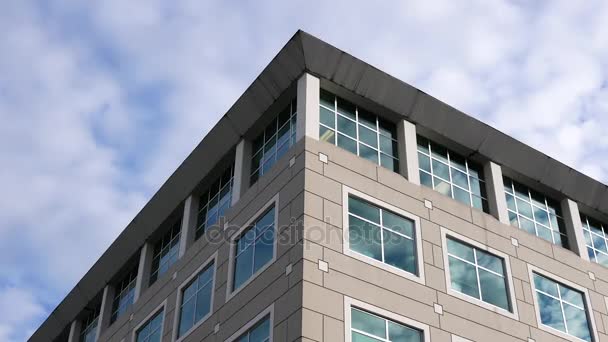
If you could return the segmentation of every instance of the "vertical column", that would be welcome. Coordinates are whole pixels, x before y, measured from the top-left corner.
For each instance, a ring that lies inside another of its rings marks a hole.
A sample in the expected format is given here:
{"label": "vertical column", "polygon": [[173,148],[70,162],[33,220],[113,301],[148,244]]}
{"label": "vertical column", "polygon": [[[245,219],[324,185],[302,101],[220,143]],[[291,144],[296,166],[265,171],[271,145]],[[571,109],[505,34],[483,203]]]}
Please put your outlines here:
{"label": "vertical column", "polygon": [[400,174],[406,178],[412,183],[420,185],[419,166],[417,151],[417,142],[416,127],[413,123],[403,120],[397,124],[398,146],[398,152],[400,163]]}
{"label": "vertical column", "polygon": [[320,79],[308,73],[304,73],[297,82],[297,113],[296,138],[298,141],[305,136],[307,136],[317,140],[319,139],[319,108],[320,86]]}
{"label": "vertical column", "polygon": [[137,276],[133,302],[135,303],[138,299],[143,291],[148,288],[149,282],[149,278],[152,261],[153,253],[153,245],[147,241],[143,246],[140,252],[140,258],[138,268],[138,272]]}
{"label": "vertical column", "polygon": [[68,340],[68,342],[79,342],[80,340],[81,327],[81,323],[79,319],[75,319],[71,324],[70,329]]}
{"label": "vertical column", "polygon": [[234,206],[240,199],[245,192],[250,186],[249,182],[251,173],[251,159],[252,155],[251,144],[247,139],[242,139],[236,146],[234,167],[233,184],[231,202],[231,206]]}
{"label": "vertical column", "polygon": [[112,312],[112,307],[114,296],[114,287],[109,284],[104,287],[99,317],[98,322],[97,331],[95,341],[98,341],[101,334],[102,330],[109,326]]}
{"label": "vertical column", "polygon": [[490,213],[502,223],[510,225],[504,188],[502,170],[501,166],[489,160],[484,166],[484,174],[486,183]]}
{"label": "vertical column", "polygon": [[578,204],[573,200],[566,198],[561,201],[561,207],[563,214],[564,221],[570,249],[571,250],[585,260],[589,261],[589,257],[587,251],[583,234],[582,225]]}
{"label": "vertical column", "polygon": [[184,210],[182,219],[180,236],[179,257],[180,258],[184,255],[187,248],[194,242],[195,238],[195,232],[197,223],[197,219],[199,202],[199,197],[191,194],[184,203]]}

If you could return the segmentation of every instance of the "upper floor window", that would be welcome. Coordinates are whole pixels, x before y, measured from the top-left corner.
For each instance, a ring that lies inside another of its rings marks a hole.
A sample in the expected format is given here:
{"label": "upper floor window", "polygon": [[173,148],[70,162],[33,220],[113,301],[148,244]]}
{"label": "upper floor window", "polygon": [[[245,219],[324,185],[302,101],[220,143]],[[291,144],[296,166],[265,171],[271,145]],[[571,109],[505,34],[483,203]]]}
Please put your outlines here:
{"label": "upper floor window", "polygon": [[255,274],[272,260],[274,256],[275,213],[276,209],[274,205],[268,209],[243,233],[235,240],[236,249],[235,250],[235,256],[233,282],[233,290],[237,289],[250,279]]}
{"label": "upper floor window", "polygon": [[100,311],[99,306],[97,308],[90,312],[87,316],[82,322],[82,327],[80,337],[80,342],[96,342],[96,339],[98,327],[98,323]]}
{"label": "upper floor window", "polygon": [[401,216],[353,196],[348,196],[348,244],[350,249],[365,256],[412,274],[418,275],[417,249],[416,245],[415,222],[408,218]]}
{"label": "upper floor window", "polygon": [[140,328],[136,331],[136,342],[160,342],[162,337],[161,335],[162,331],[163,319],[163,315],[164,309],[161,309]]}
{"label": "upper floor window", "polygon": [[585,302],[584,294],[579,291],[534,272],[533,275],[535,294],[540,321],[543,325],[558,331],[585,341],[592,341],[592,337],[589,319]]}
{"label": "upper floor window", "polygon": [[171,227],[154,246],[154,248],[150,278],[150,285],[152,284],[163,274],[177,261],[179,252],[179,244],[181,229],[181,220],[175,220]]}
{"label": "upper floor window", "polygon": [[181,300],[179,319],[179,328],[177,334],[178,338],[182,336],[210,315],[212,308],[214,269],[214,262],[211,262],[190,281],[180,292]]}
{"label": "upper floor window", "polygon": [[446,238],[447,245],[448,261],[450,280],[449,286],[455,291],[510,312],[511,308],[505,269],[504,259],[490,253],[464,243],[450,237]]}
{"label": "upper floor window", "polygon": [[384,120],[374,114],[321,89],[320,104],[320,123],[319,134],[320,140],[329,142],[393,171],[398,172],[399,166],[396,130],[394,124]]}
{"label": "upper floor window", "polygon": [[351,310],[351,342],[358,342],[376,341],[397,342],[404,341],[409,342],[423,342],[423,332],[417,329],[402,324],[370,313],[353,307]]}
{"label": "upper floor window", "polygon": [[581,215],[582,227],[588,253],[590,260],[608,267],[608,235],[606,232],[607,227],[601,223],[585,215]]}
{"label": "upper floor window", "polygon": [[199,199],[199,211],[197,221],[197,226],[195,235],[195,239],[200,238],[208,227],[218,222],[219,218],[223,216],[228,208],[231,206],[233,178],[233,164],[224,171],[224,172],[207,190]]}
{"label": "upper floor window", "polygon": [[442,146],[430,141],[424,137],[418,136],[418,153],[420,180],[421,184],[429,187],[443,194],[475,208],[488,212],[488,203],[484,178],[482,170],[478,165],[453,152]]}
{"label": "upper floor window", "polygon": [[271,342],[271,324],[270,315],[267,315],[252,327],[247,330],[247,331],[237,338],[234,342]]}
{"label": "upper floor window", "polygon": [[518,227],[553,243],[567,248],[567,238],[565,232],[565,228],[560,207],[558,203],[531,189],[506,177],[503,179],[508,210],[511,225]]}
{"label": "upper floor window", "polygon": [[260,176],[264,174],[288,151],[291,146],[295,144],[296,136],[296,98],[290,102],[290,103],[284,110],[267,125],[265,129],[253,142],[250,184],[254,184]]}
{"label": "upper floor window", "polygon": [[113,322],[119,317],[133,304],[134,300],[135,286],[137,277],[138,269],[139,268],[135,267],[119,281],[115,289],[116,290],[113,302],[112,309],[111,322]]}

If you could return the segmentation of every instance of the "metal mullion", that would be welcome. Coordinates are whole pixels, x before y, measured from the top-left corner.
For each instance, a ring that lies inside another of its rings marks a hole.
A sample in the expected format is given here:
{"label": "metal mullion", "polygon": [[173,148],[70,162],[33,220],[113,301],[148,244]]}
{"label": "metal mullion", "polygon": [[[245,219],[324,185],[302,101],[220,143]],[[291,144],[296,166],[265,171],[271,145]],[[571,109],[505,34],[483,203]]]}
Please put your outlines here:
{"label": "metal mullion", "polygon": [[428,146],[430,162],[431,178],[432,189],[435,190],[435,180],[434,182],[435,177],[433,165],[433,160],[431,146],[430,141],[426,140],[428,141],[427,147]]}
{"label": "metal mullion", "polygon": [[451,198],[453,199],[455,198],[454,193],[454,184],[453,182],[451,161],[449,149],[447,152],[448,164],[447,162],[448,168],[449,178],[450,178],[449,182],[451,190]]}
{"label": "metal mullion", "polygon": [[379,124],[379,120],[377,116],[376,116],[375,120],[376,126],[376,130],[377,146],[378,146],[377,151],[378,155],[377,156],[378,160],[377,158],[378,165],[381,165],[381,152],[380,137]]}
{"label": "metal mullion", "polygon": [[474,247],[473,249],[475,262],[475,268],[477,279],[478,290],[479,298],[482,302],[483,300],[483,298],[481,288],[480,278],[478,265],[477,256],[477,251]]}
{"label": "metal mullion", "polygon": [[564,322],[564,326],[567,334],[568,333],[569,335],[568,328],[565,313],[564,306],[564,302],[561,297],[561,292],[559,286],[559,284],[557,284],[557,289],[560,305],[562,316]]}
{"label": "metal mullion", "polygon": [[[465,157],[465,165],[467,180],[468,189],[470,198],[470,205],[473,206],[473,196],[472,192],[470,179],[471,177],[469,173],[468,161]],[[481,198],[481,193],[480,196]],[[483,205],[482,206],[483,208]]]}
{"label": "metal mullion", "polygon": [[370,337],[374,339],[383,341],[384,342],[390,342],[388,339],[379,337],[370,333],[354,328],[351,327],[351,335],[353,331],[362,335]]}
{"label": "metal mullion", "polygon": [[[505,276],[498,273],[494,271],[478,265],[479,264],[473,263],[458,256],[448,253],[448,256],[450,256],[458,260],[466,263],[470,265],[488,272],[501,277],[501,278],[505,278]],[[472,249],[475,250],[475,248]]]}
{"label": "metal mullion", "polygon": [[[406,235],[402,233],[398,232],[395,231],[386,227],[382,224],[379,224],[370,220],[350,212],[348,214],[356,218],[371,224],[382,229],[386,229],[398,235],[402,236],[411,240],[413,240],[413,238]],[[381,210],[383,209],[378,208]],[[382,217],[381,220],[382,222]]]}
{"label": "metal mullion", "polygon": [[511,182],[511,186],[513,193],[514,201],[516,212],[516,216],[518,223],[518,228],[521,229],[522,229],[521,224],[520,215],[517,200],[517,196],[516,198],[515,193],[513,181]]}
{"label": "metal mullion", "polygon": [[360,141],[359,136],[359,126],[358,121],[359,123],[358,116],[358,108],[359,107],[355,106],[355,116],[356,134],[356,139],[357,155],[360,156],[359,141]]}
{"label": "metal mullion", "polygon": [[384,246],[383,229],[383,222],[382,213],[383,211],[380,207],[380,235],[381,253],[382,261],[384,264],[385,260]]}
{"label": "metal mullion", "polygon": [[384,320],[385,326],[385,339],[386,341],[390,341],[389,338],[389,327],[388,320]]}

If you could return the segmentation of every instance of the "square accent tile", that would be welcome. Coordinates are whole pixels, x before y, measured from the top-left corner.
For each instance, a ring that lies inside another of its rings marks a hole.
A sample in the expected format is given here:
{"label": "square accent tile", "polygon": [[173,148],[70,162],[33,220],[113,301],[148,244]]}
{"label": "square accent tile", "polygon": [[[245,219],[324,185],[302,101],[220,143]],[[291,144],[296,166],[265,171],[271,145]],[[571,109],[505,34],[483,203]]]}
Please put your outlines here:
{"label": "square accent tile", "polygon": [[322,162],[327,164],[328,162],[328,156],[322,153],[319,153],[319,160]]}
{"label": "square accent tile", "polygon": [[292,271],[292,267],[293,267],[291,263],[287,265],[286,268],[286,275],[289,275]]}
{"label": "square accent tile", "polygon": [[425,207],[431,210],[433,209],[433,205],[431,201],[427,200],[424,200],[424,203]]}
{"label": "square accent tile", "polygon": [[289,167],[292,167],[295,163],[295,157],[292,157],[289,162]]}
{"label": "square accent tile", "polygon": [[322,260],[319,260],[318,262],[318,266],[319,270],[320,270],[327,273],[329,271],[329,267],[328,263]]}
{"label": "square accent tile", "polygon": [[434,309],[435,313],[440,314],[438,315],[443,315],[443,309],[442,305],[435,303],[434,304]]}
{"label": "square accent tile", "polygon": [[513,246],[518,247],[519,245],[518,239],[517,239],[513,237],[511,237],[511,242]]}

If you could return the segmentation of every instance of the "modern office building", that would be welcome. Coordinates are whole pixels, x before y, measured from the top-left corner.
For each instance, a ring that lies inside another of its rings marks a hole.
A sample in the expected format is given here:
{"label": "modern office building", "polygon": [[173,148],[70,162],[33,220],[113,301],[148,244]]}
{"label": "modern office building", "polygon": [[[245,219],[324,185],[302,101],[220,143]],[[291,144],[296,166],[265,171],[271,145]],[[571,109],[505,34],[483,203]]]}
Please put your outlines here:
{"label": "modern office building", "polygon": [[219,342],[306,341],[342,342],[385,341],[461,342],[466,341],[608,341],[608,227],[608,187],[326,43],[303,32],[298,31],[33,335],[31,341],[75,342],[80,341],[150,342],[213,341]]}

